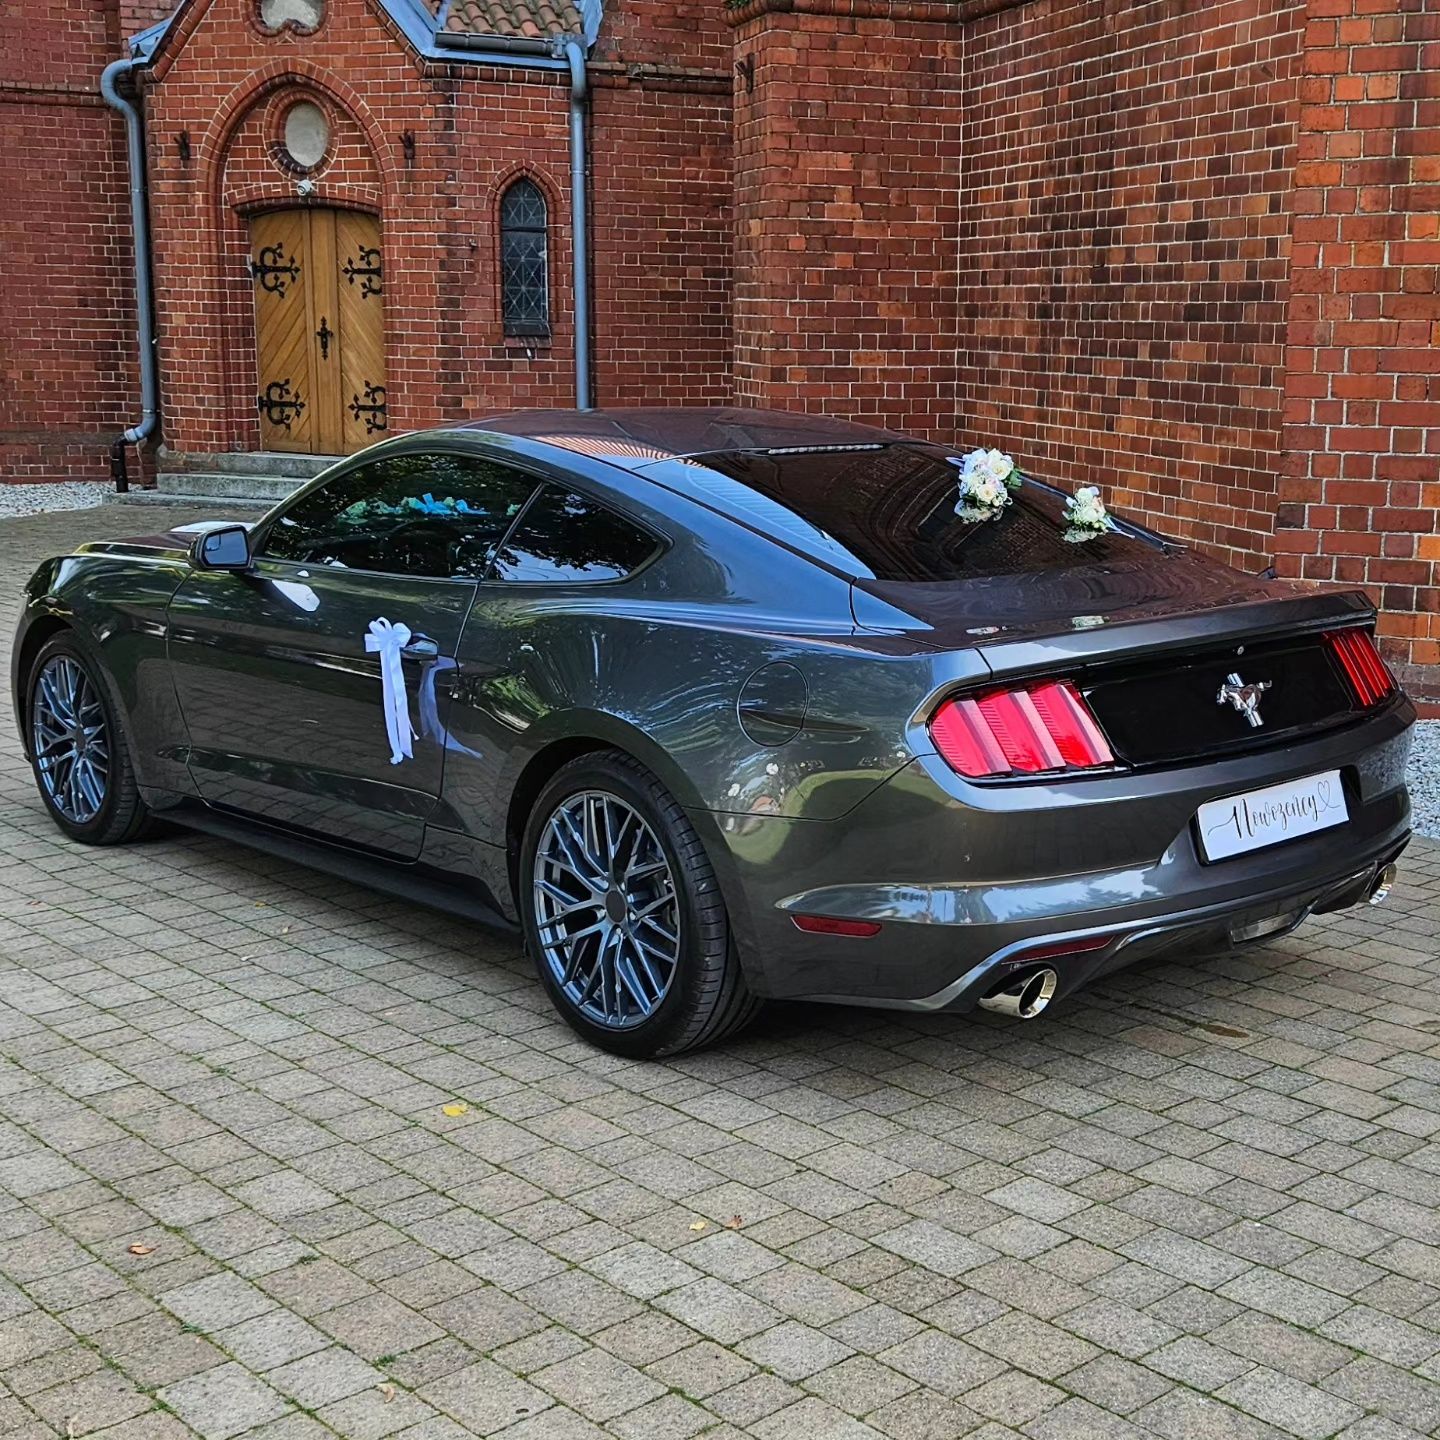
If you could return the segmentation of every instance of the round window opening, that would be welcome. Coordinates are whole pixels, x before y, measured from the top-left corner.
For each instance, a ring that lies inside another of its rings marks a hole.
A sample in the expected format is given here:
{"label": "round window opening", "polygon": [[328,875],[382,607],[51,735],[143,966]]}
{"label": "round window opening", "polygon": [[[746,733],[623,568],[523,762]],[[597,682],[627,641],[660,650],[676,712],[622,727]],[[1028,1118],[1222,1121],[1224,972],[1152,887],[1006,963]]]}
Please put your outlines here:
{"label": "round window opening", "polygon": [[290,160],[299,168],[308,170],[318,165],[325,157],[330,137],[329,122],[319,106],[309,101],[303,101],[290,108],[284,119],[284,146]]}

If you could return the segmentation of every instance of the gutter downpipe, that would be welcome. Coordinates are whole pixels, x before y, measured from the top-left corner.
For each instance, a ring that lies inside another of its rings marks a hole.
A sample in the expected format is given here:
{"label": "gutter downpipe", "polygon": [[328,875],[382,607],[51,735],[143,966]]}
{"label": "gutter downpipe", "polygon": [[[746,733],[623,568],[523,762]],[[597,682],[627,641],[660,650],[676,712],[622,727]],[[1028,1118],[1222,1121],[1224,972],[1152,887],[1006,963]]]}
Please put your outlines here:
{"label": "gutter downpipe", "polygon": [[129,492],[125,453],[126,444],[140,445],[155,433],[158,423],[159,389],[154,325],[150,233],[149,229],[143,123],[137,101],[121,94],[117,83],[149,62],[142,57],[125,57],[108,64],[101,74],[100,92],[107,103],[123,115],[126,122],[130,204],[135,278],[136,316],[142,411],[139,423],[126,430],[110,446],[111,471],[119,494]]}
{"label": "gutter downpipe", "polygon": [[575,335],[574,350],[576,408],[581,411],[592,410],[591,309],[589,274],[589,233],[586,182],[587,163],[586,140],[586,113],[589,97],[585,46],[573,36],[557,40],[557,51],[568,61],[571,80],[569,120],[573,295]]}

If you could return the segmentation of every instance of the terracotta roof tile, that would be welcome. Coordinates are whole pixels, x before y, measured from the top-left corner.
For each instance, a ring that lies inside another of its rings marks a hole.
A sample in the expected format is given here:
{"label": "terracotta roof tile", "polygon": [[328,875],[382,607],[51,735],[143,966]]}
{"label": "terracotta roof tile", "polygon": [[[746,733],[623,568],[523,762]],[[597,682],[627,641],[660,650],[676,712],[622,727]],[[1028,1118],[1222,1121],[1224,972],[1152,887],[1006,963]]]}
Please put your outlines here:
{"label": "terracotta roof tile", "polygon": [[577,4],[572,0],[452,0],[444,28],[453,33],[541,38],[564,34],[580,34],[583,29],[583,21]]}

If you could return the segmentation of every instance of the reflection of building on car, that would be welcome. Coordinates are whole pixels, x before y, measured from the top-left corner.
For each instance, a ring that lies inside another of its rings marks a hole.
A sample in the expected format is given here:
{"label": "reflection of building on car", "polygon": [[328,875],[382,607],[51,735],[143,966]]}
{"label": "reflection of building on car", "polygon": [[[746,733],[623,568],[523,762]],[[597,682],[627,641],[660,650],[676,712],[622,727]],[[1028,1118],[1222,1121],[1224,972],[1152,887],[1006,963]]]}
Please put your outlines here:
{"label": "reflection of building on car", "polygon": [[1382,896],[1409,831],[1404,766],[1413,711],[1378,657],[1363,595],[1314,593],[1230,571],[1121,518],[1077,542],[1062,493],[1028,477],[995,518],[957,516],[957,465],[946,449],[843,422],[742,409],[519,414],[388,442],[335,467],[258,522],[93,544],[42,567],[31,582],[15,650],[16,706],[42,795],[57,825],[78,840],[115,844],[159,813],[461,910],[520,923],[549,995],[578,1032],[622,1054],[653,1055],[711,1042],[740,1028],[766,995],[1031,1015],[1093,978],[1163,951],[1225,947],[1291,930],[1310,914]]}

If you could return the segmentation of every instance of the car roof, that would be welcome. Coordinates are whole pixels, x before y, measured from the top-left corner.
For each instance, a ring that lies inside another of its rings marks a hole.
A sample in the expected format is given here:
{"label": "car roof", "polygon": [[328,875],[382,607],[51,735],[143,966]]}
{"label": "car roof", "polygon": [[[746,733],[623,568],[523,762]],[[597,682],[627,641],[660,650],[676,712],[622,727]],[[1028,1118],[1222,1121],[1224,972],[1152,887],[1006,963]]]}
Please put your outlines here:
{"label": "car roof", "polygon": [[804,448],[887,445],[909,438],[887,430],[824,416],[734,406],[730,407],[628,407],[593,410],[528,410],[508,412],[470,422],[457,429],[488,431],[547,444],[630,470],[639,470],[665,460],[728,452]]}

